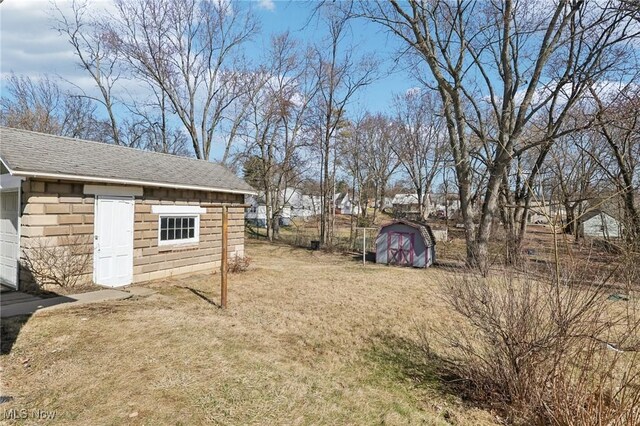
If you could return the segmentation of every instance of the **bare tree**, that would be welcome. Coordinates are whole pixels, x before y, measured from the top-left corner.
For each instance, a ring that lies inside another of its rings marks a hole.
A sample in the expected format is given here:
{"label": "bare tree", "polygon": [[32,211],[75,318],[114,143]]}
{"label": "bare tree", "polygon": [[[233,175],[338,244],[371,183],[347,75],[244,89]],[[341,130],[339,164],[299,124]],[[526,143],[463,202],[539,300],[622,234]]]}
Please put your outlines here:
{"label": "bare tree", "polygon": [[[563,125],[565,118],[595,79],[602,79],[607,71],[624,64],[629,42],[639,33],[634,19],[640,12],[624,10],[617,1],[599,2],[560,0],[550,7],[549,3],[507,0],[503,2],[445,1],[385,1],[361,3],[361,15],[384,26],[403,41],[419,62],[427,66],[441,99],[448,132],[448,141],[455,163],[467,248],[467,263],[485,269],[488,265],[488,243],[497,209],[501,185],[506,171],[517,154],[538,146],[542,147],[537,163],[542,164],[553,141],[568,130]],[[472,205],[472,139],[476,139],[484,151],[488,177],[482,196],[482,207],[477,218]],[[546,117],[538,140],[522,139],[523,133],[531,121],[539,117]],[[531,198],[531,182],[535,181],[539,168],[533,168],[527,178],[526,197]]]}
{"label": "bare tree", "polygon": [[[342,157],[341,168],[346,174],[350,182],[351,198],[352,202],[357,204],[360,208],[357,217],[360,218],[359,222],[362,222],[367,213],[367,197],[366,184],[368,177],[368,173],[364,158],[365,149],[359,128],[362,118],[360,117],[354,120],[350,120],[345,129],[340,133],[343,140],[340,146],[340,156]],[[356,215],[352,213],[350,220],[350,232],[349,243],[351,247],[354,243],[356,220]]]}
{"label": "bare tree", "polygon": [[136,120],[129,119],[124,121],[121,133],[126,134],[127,144],[132,147],[140,149],[168,154],[184,156],[193,156],[190,146],[190,141],[187,135],[179,129],[171,125],[164,119],[162,110],[157,112],[154,110],[145,111],[135,110],[133,117],[139,118]]}
{"label": "bare tree", "polygon": [[54,1],[53,6],[57,12],[54,23],[55,27],[60,33],[65,35],[73,48],[81,68],[85,70],[93,79],[100,94],[98,97],[88,94],[78,87],[82,92],[84,96],[102,105],[109,118],[112,142],[118,145],[124,143],[120,134],[119,123],[115,109],[118,102],[113,95],[114,87],[122,75],[118,66],[118,51],[109,47],[104,31],[97,20],[89,14],[89,0],[73,0],[71,4],[71,14],[66,13]]}
{"label": "bare tree", "polygon": [[[590,153],[592,159],[598,162],[613,184],[621,198],[627,227],[628,240],[635,245],[640,242],[640,210],[637,205],[636,199],[639,185],[638,179],[640,171],[640,90],[636,84],[630,84],[619,90],[603,94],[592,88],[591,93],[596,104],[596,124],[594,131],[604,142],[608,148],[609,155],[600,157],[595,153]],[[608,157],[611,161],[607,162]]]}
{"label": "bare tree", "polygon": [[420,216],[424,219],[428,214],[429,195],[436,175],[441,171],[445,154],[445,129],[440,108],[434,93],[413,89],[400,96],[396,96],[394,101],[396,113],[397,133],[391,144],[411,182],[418,196]]}
{"label": "bare tree", "polygon": [[247,141],[247,151],[252,171],[252,180],[262,192],[266,206],[267,237],[271,240],[278,237],[279,223],[283,208],[292,194],[285,191],[289,187],[295,187],[302,180],[303,160],[302,148],[310,143],[306,134],[310,105],[319,87],[309,65],[309,61],[289,33],[273,37],[263,70],[254,75],[253,95],[247,97],[248,107],[248,116],[241,132]]}
{"label": "bare tree", "polygon": [[394,149],[393,140],[397,135],[397,129],[394,122],[382,114],[368,115],[364,117],[357,130],[360,134],[360,138],[363,144],[361,154],[368,173],[368,182],[371,186],[373,191],[374,205],[374,211],[372,221],[376,220],[378,210],[383,206],[387,187],[391,177],[401,163]]}
{"label": "bare tree", "polygon": [[[575,264],[563,265],[561,277],[539,271],[521,276],[508,271],[488,279],[469,274],[452,279],[442,287],[442,297],[452,309],[452,314],[442,328],[424,336],[427,350],[435,341],[447,349],[442,374],[459,377],[455,382],[466,396],[492,406],[501,412],[508,424],[533,424],[628,425],[637,424],[640,418],[637,408],[640,401],[640,366],[638,362],[640,320],[636,307],[614,309],[607,301],[611,293],[611,275],[594,275],[594,268]],[[629,278],[637,281],[637,270]]]}
{"label": "bare tree", "polygon": [[371,195],[371,179],[366,156],[368,148],[363,128],[369,116],[365,113],[348,121],[346,125],[340,133],[341,141],[339,149],[339,154],[342,160],[340,164],[342,171],[347,175],[347,179],[351,181],[352,199],[357,193],[358,204],[362,207],[358,215],[363,218],[367,216],[367,211],[366,206]]}
{"label": "bare tree", "polygon": [[586,211],[587,203],[594,200],[602,194],[603,188],[604,173],[600,167],[599,162],[593,159],[603,154],[602,144],[589,132],[575,132],[560,139],[550,152],[550,161],[548,167],[551,177],[551,183],[554,195],[550,197],[549,201],[552,206],[563,207],[565,212],[565,217],[559,217],[555,215],[551,218],[553,222],[564,220],[564,231],[578,239],[579,235],[577,223],[581,215]]}
{"label": "bare tree", "polygon": [[46,238],[29,238],[27,246],[23,249],[22,264],[32,279],[38,290],[45,290],[47,286],[73,287],[87,280],[87,275],[90,271],[90,266],[92,250],[92,241],[89,235],[73,235],[71,236],[60,237],[60,241],[52,243]]}
{"label": "bare tree", "polygon": [[[108,26],[109,39],[114,51],[118,51],[137,77],[152,85],[159,101],[166,104],[181,122],[191,141],[195,155],[199,159],[209,160],[214,140],[218,132],[228,118],[225,114],[243,94],[250,75],[240,61],[239,48],[255,34],[257,26],[253,18],[246,10],[225,1],[195,0],[146,0],[142,1],[116,0],[116,12]],[[227,162],[232,140],[227,139],[222,161]],[[236,135],[231,131],[226,135]]]}
{"label": "bare tree", "polygon": [[109,126],[102,121],[98,120],[95,114],[95,105],[88,99],[74,95],[64,90],[54,81],[45,74],[39,80],[34,80],[29,77],[11,74],[7,80],[5,90],[0,100],[0,123],[5,126],[77,138],[82,138],[103,141],[108,140]]}
{"label": "bare tree", "polygon": [[317,135],[320,158],[321,215],[320,232],[320,240],[322,245],[330,245],[333,237],[335,178],[337,146],[336,148],[337,135],[341,128],[346,126],[346,107],[358,91],[372,82],[375,77],[376,63],[369,58],[357,58],[355,46],[344,46],[345,35],[349,29],[349,14],[332,5],[326,4],[319,9],[328,31],[327,41],[322,45],[318,45],[313,49],[314,61],[314,68],[319,84],[318,96],[315,105],[315,113],[318,118],[315,124],[315,131]]}

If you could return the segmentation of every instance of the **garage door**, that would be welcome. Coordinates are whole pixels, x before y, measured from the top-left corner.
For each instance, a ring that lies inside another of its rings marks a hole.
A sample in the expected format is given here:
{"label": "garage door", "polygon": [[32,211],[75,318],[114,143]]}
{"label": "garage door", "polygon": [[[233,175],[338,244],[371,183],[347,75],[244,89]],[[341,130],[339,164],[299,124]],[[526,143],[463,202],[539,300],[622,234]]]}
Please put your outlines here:
{"label": "garage door", "polygon": [[13,192],[4,192],[0,193],[0,283],[17,289],[18,256],[19,252],[18,223],[18,216],[19,212],[18,201],[18,191]]}

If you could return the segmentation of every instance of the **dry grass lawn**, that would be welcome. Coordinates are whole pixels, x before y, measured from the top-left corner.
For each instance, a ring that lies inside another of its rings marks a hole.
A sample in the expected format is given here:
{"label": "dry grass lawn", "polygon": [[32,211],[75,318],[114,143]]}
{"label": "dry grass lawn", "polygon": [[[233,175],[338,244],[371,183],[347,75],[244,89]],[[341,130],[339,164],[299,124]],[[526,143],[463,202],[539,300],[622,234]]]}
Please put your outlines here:
{"label": "dry grass lawn", "polygon": [[146,284],[158,292],[152,296],[38,313],[26,321],[3,321],[8,334],[19,332],[8,354],[1,355],[1,395],[14,398],[0,405],[2,412],[12,409],[56,411],[55,423],[86,425],[113,424],[411,424],[491,424],[493,417],[487,412],[466,405],[454,395],[448,394],[425,362],[418,345],[418,328],[425,323],[436,324],[448,314],[436,295],[438,283],[449,273],[436,269],[422,270],[361,264],[347,257],[253,242],[247,248],[253,262],[249,271],[230,276],[229,309],[223,312],[207,300],[219,300],[218,277],[201,275]]}

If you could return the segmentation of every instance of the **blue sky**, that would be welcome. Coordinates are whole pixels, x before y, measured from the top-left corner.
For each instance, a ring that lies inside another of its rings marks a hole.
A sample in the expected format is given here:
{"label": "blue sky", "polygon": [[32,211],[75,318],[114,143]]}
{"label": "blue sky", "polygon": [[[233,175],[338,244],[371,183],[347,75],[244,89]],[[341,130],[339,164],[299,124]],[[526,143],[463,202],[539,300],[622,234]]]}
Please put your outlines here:
{"label": "blue sky", "polygon": [[[77,67],[73,52],[67,41],[54,30],[50,19],[51,7],[49,0],[4,0],[0,7],[0,70],[3,78],[11,71],[37,78],[44,73],[62,78],[73,83],[86,90],[91,90],[92,82],[88,75]],[[365,109],[372,111],[387,111],[390,107],[393,94],[403,92],[417,84],[402,72],[388,73],[393,65],[394,41],[377,27],[362,21],[352,23],[352,30],[345,44],[355,44],[359,52],[375,52],[376,56],[382,61],[381,78],[369,87],[361,91],[350,108],[353,112]],[[288,30],[297,38],[304,42],[319,41],[323,30],[316,20],[308,21],[316,3],[298,1],[258,0],[241,4],[252,8],[262,27],[262,32],[247,48],[247,57],[257,59],[268,44],[270,36]],[[94,0],[95,7],[100,8],[109,3],[108,0]],[[65,0],[58,0],[61,7],[65,7]],[[0,80],[0,91],[3,86]]]}
{"label": "blue sky", "polygon": [[[397,50],[397,40],[387,35],[380,27],[362,20],[351,21],[349,37],[345,42],[345,46],[352,44],[361,52],[374,53],[381,62],[380,78],[371,85],[360,92],[351,109],[356,110],[364,109],[376,112],[384,112],[389,110],[393,94],[403,92],[417,85],[407,73],[394,69],[394,60]],[[254,42],[252,52],[257,53],[268,44],[268,35],[280,33],[288,30],[295,36],[306,42],[320,41],[323,36],[322,24],[316,19],[310,19],[315,3],[303,1],[276,1],[255,2],[255,12],[263,28],[263,36]],[[260,7],[260,3],[273,4],[273,9]]]}

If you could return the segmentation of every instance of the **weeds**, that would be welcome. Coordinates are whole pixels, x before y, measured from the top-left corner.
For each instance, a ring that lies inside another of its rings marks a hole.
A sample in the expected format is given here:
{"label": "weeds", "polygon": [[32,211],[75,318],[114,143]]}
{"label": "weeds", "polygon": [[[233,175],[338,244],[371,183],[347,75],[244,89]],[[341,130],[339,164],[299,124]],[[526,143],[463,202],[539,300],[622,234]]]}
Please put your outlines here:
{"label": "weeds", "polygon": [[511,424],[587,424],[630,425],[640,423],[640,383],[639,342],[640,320],[636,311],[634,298],[629,302],[613,302],[607,299],[611,295],[610,276],[594,277],[589,268],[575,268],[563,265],[560,275],[536,276],[532,274],[518,275],[508,270],[497,277],[487,278],[474,274],[467,274],[448,281],[443,287],[443,298],[456,314],[449,326],[429,333],[426,339],[436,337],[449,352],[447,356],[453,373],[463,379],[464,389],[468,397],[478,402],[498,408]]}
{"label": "weeds", "polygon": [[76,236],[61,237],[55,244],[44,238],[29,239],[27,246],[23,249],[22,266],[31,277],[31,281],[41,290],[49,286],[55,286],[67,288],[76,286],[87,272],[91,261],[91,247],[89,237],[76,235]]}
{"label": "weeds", "polygon": [[239,273],[247,271],[251,263],[251,258],[247,256],[239,256],[236,254],[234,258],[227,263],[227,268],[228,272],[233,273]]}

